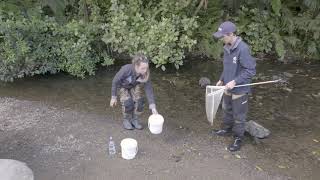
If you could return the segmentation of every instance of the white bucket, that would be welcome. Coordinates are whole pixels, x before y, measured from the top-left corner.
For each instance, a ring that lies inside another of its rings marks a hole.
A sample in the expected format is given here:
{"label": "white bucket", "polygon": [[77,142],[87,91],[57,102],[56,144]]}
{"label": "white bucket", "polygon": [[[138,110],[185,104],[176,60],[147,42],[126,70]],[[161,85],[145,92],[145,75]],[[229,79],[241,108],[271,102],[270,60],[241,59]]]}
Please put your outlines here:
{"label": "white bucket", "polygon": [[152,134],[160,134],[162,132],[164,120],[163,116],[162,116],[159,114],[153,114],[149,117],[148,121],[148,125],[149,129]]}
{"label": "white bucket", "polygon": [[135,158],[136,155],[138,151],[138,144],[136,140],[131,138],[125,138],[127,139],[123,139],[120,144],[121,146],[121,150],[122,158],[125,159],[129,160]]}

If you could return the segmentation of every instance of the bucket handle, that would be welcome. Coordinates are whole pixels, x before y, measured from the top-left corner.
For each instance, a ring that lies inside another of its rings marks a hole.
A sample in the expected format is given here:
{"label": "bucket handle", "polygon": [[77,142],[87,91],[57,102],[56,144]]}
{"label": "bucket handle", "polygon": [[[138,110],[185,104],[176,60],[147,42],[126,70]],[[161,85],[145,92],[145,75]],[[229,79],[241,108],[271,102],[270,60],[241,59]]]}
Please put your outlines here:
{"label": "bucket handle", "polygon": [[137,154],[138,150],[138,146],[137,144],[135,151],[135,157]]}

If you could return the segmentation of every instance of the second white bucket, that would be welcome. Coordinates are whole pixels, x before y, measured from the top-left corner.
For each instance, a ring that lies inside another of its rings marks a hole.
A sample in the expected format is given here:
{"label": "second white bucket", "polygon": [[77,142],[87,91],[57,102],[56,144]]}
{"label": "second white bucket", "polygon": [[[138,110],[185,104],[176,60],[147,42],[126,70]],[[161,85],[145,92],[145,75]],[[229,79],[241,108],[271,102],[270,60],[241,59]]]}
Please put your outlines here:
{"label": "second white bucket", "polygon": [[138,144],[136,140],[131,138],[125,138],[127,139],[123,139],[120,144],[121,146],[121,154],[123,159],[125,159],[129,160],[135,158],[136,155],[138,151]]}
{"label": "second white bucket", "polygon": [[152,134],[160,134],[162,132],[164,120],[163,116],[162,116],[159,114],[153,114],[149,117],[148,121],[148,125],[149,129]]}

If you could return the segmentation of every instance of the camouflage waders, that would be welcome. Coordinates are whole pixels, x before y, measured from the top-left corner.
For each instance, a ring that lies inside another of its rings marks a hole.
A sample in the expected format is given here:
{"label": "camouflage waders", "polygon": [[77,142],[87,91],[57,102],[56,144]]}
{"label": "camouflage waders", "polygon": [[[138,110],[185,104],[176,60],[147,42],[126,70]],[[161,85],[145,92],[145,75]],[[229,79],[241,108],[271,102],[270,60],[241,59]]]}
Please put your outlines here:
{"label": "camouflage waders", "polygon": [[139,122],[139,117],[142,113],[144,106],[143,89],[143,84],[139,84],[134,87],[130,89],[122,88],[120,88],[119,92],[120,96],[120,100],[122,107],[122,111],[124,120],[123,124],[125,129],[131,129],[135,128],[137,129],[141,129],[143,128],[141,124]]}

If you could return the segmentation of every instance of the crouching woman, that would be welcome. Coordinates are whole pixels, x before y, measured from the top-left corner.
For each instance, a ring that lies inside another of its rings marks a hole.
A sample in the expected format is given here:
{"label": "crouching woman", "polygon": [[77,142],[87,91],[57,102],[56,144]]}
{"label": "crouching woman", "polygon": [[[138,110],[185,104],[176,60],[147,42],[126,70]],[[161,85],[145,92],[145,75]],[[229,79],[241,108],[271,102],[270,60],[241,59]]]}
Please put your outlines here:
{"label": "crouching woman", "polygon": [[144,127],[140,124],[140,120],[139,118],[144,108],[143,87],[149,104],[149,108],[153,114],[157,114],[153,90],[151,82],[150,77],[149,61],[145,55],[139,54],[134,56],[132,60],[132,64],[128,64],[121,67],[121,68],[116,74],[112,82],[112,96],[110,102],[110,106],[112,107],[116,106],[117,102],[117,91],[119,91],[120,101],[122,106],[123,120],[123,127],[128,130],[137,129],[141,130]]}

